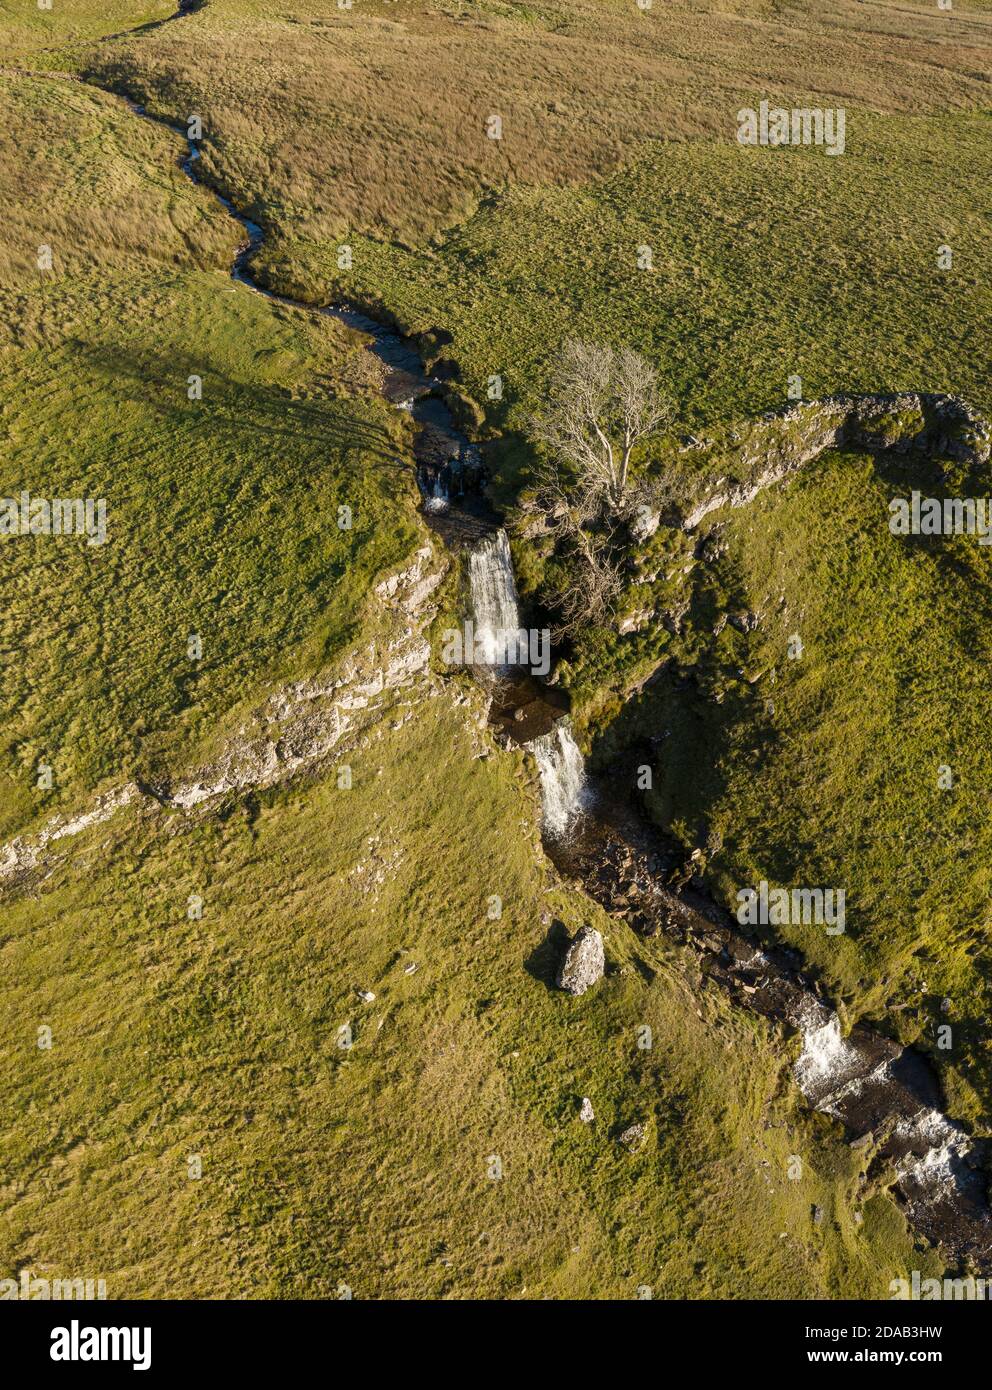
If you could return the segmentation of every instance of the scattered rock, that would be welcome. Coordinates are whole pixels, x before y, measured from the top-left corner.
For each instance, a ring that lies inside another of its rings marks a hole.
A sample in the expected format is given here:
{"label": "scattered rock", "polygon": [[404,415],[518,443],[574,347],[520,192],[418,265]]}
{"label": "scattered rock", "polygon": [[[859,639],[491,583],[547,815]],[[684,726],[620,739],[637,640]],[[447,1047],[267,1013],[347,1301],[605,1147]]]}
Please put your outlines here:
{"label": "scattered rock", "polygon": [[18,837],[0,847],[0,883],[8,880],[14,882],[42,864],[44,851],[50,844],[79,834],[95,825],[102,824],[142,795],[137,783],[131,782],[121,788],[96,798],[93,810],[70,819],[56,813],[34,837]]}
{"label": "scattered rock", "polygon": [[742,611],[729,616],[729,621],[732,626],[742,633],[747,633],[752,631],[758,626],[758,618],[756,614],[751,611]]}
{"label": "scattered rock", "polygon": [[370,1003],[375,1002],[376,995],[373,992],[359,988],[356,988],[356,992],[361,1000],[366,1003]]}
{"label": "scattered rock", "polygon": [[579,1117],[582,1122],[587,1124],[594,1121],[595,1115],[591,1101],[589,1097],[583,1097]]}
{"label": "scattered rock", "polygon": [[824,1213],[822,1207],[815,1205],[812,1208],[812,1217],[814,1225],[818,1225],[822,1224]]}
{"label": "scattered rock", "polygon": [[622,618],[618,624],[618,631],[622,636],[640,630],[655,618],[655,610],[650,608],[643,608]]}
{"label": "scattered rock", "polygon": [[557,982],[560,988],[576,996],[580,995],[601,979],[605,972],[605,955],[602,936],[596,929],[583,927],[568,946],[560,968]]}
{"label": "scattered rock", "polygon": [[646,508],[641,508],[631,524],[630,531],[635,540],[642,541],[647,539],[656,533],[660,524],[660,512]]}
{"label": "scattered rock", "polygon": [[636,1152],[643,1144],[645,1133],[645,1125],[640,1122],[635,1122],[629,1126],[620,1134],[618,1142],[632,1152]]}

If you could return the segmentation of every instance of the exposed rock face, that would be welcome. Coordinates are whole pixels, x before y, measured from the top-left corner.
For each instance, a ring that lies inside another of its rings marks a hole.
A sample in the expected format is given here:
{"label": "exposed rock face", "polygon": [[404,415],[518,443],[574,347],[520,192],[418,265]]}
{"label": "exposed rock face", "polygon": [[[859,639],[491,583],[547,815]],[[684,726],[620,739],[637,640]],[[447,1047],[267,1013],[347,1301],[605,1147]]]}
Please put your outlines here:
{"label": "exposed rock face", "polygon": [[272,786],[302,768],[315,765],[332,753],[354,726],[381,712],[392,692],[409,689],[427,676],[431,649],[422,630],[435,611],[429,600],[444,574],[444,565],[433,567],[434,553],[429,545],[417,551],[412,565],[377,585],[374,592],[379,603],[404,623],[395,636],[352,654],[333,677],[320,676],[277,690],[254,716],[254,726],[244,728],[217,762],[203,769],[193,779],[162,791],[162,801],[185,810],[220,794]]}
{"label": "exposed rock face", "polygon": [[161,800],[184,809],[227,792],[266,788],[330,754],[354,725],[357,716],[378,713],[390,692],[411,687],[428,666],[431,648],[424,637],[411,634],[382,652],[372,647],[364,658],[350,665],[343,677],[330,681],[315,680],[299,683],[273,695],[257,716],[258,735],[236,740],[217,763],[201,770],[195,779],[163,790]]}
{"label": "exposed rock face", "polygon": [[395,603],[410,617],[422,616],[422,611],[444,575],[445,568],[435,569],[430,568],[434,553],[429,545],[417,551],[412,565],[406,570],[393,574],[375,587],[375,595],[382,603]]}
{"label": "exposed rock face", "polygon": [[102,824],[141,795],[135,783],[130,783],[95,799],[93,810],[75,817],[55,816],[33,837],[18,837],[0,847],[0,885],[16,882],[42,864],[48,847],[58,841],[75,836],[95,825]]}
{"label": "exposed rock face", "polygon": [[621,618],[618,624],[618,631],[622,636],[632,632],[639,631],[655,618],[655,609],[642,608]]}
{"label": "exposed rock face", "polygon": [[218,759],[175,786],[144,788],[131,783],[97,797],[89,811],[72,817],[56,814],[40,831],[0,846],[0,891],[51,865],[55,843],[107,821],[131,803],[189,810],[222,794],[272,786],[302,769],[315,769],[364,726],[379,718],[392,697],[408,698],[415,687],[435,693],[429,668],[430,646],[424,633],[436,610],[430,599],[446,573],[446,560],[427,545],[416,552],[410,567],[385,579],[374,589],[374,598],[383,614],[377,626],[386,633],[375,642],[350,654],[331,671],[275,691],[236,734]]}
{"label": "exposed rock face", "polygon": [[656,510],[642,509],[636,516],[631,525],[631,534],[636,541],[643,541],[648,539],[656,533],[660,524],[660,512]]}
{"label": "exposed rock face", "polygon": [[729,443],[693,445],[698,448],[719,447],[722,452],[735,454],[737,478],[726,478],[707,496],[690,509],[681,523],[686,532],[695,529],[707,514],[724,506],[739,507],[751,502],[761,491],[791,475],[829,449],[850,448],[872,453],[889,450],[922,453],[975,465],[987,463],[990,456],[990,427],[971,407],[957,397],[919,393],[841,397],[798,403],[780,413],[767,415]]}
{"label": "exposed rock face", "polygon": [[564,956],[558,977],[558,987],[574,995],[580,995],[601,979],[605,972],[605,954],[602,935],[593,928],[583,927],[571,942]]}

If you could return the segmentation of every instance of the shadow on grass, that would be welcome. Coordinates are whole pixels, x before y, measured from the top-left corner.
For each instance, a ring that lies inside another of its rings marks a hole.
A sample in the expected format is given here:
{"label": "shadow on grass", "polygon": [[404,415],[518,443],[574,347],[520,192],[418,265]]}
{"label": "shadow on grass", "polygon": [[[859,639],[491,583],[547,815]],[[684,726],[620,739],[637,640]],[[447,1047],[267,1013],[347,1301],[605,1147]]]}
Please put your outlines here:
{"label": "shadow on grass", "polygon": [[542,983],[550,990],[557,991],[557,983],[558,973],[564,954],[571,939],[565,924],[558,919],[554,919],[543,941],[524,961],[524,968],[532,977]]}
{"label": "shadow on grass", "polygon": [[[255,438],[295,440],[304,431],[309,440],[336,451],[359,449],[375,467],[413,474],[409,464],[400,457],[384,427],[362,420],[354,409],[338,401],[293,400],[278,386],[250,386],[191,357],[143,355],[140,359],[103,346],[75,343],[75,347],[98,375],[113,382],[115,389],[159,415],[187,426],[190,417],[187,407],[200,404],[173,397],[192,376],[201,377],[210,396],[210,411],[223,413],[226,426],[247,431]],[[172,399],[166,397],[162,387],[166,382]]]}

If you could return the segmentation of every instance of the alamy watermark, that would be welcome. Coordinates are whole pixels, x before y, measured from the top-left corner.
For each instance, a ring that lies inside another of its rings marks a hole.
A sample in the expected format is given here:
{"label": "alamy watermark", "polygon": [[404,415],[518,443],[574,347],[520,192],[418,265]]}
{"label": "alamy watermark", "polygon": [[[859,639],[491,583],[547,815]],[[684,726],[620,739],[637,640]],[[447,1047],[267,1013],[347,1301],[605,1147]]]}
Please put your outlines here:
{"label": "alamy watermark", "polygon": [[841,155],[845,150],[846,108],[796,108],[788,109],[770,106],[769,101],[763,100],[757,109],[743,108],[737,112],[737,140],[741,145],[782,146],[822,146],[826,155]]}
{"label": "alamy watermark", "polygon": [[107,539],[107,504],[105,498],[61,498],[49,499],[32,496],[29,492],[23,491],[16,497],[0,497],[0,536],[56,535],[86,535],[88,545],[103,545]]}
{"label": "alamy watermark", "polygon": [[18,1279],[10,1278],[0,1279],[0,1301],[28,1301],[105,1300],[107,1296],[105,1279],[49,1279],[35,1275],[27,1269],[21,1271]]}
{"label": "alamy watermark", "polygon": [[992,1295],[992,1279],[970,1276],[955,1278],[923,1278],[919,1270],[913,1270],[909,1280],[901,1277],[893,1279],[889,1284],[890,1298],[895,1301],[960,1301],[989,1300]]}
{"label": "alamy watermark", "polygon": [[50,1334],[50,1359],[54,1361],[83,1362],[130,1362],[134,1371],[148,1370],[151,1364],[151,1327],[81,1325],[78,1319],[73,1319],[68,1326],[54,1327]]}
{"label": "alamy watermark", "polygon": [[446,664],[458,666],[481,666],[528,669],[533,676],[546,676],[550,670],[551,656],[550,629],[539,629],[476,627],[470,618],[459,629],[446,629],[442,634],[442,659]]}
{"label": "alamy watermark", "polygon": [[845,910],[846,890],[830,888],[770,888],[767,881],[762,880],[757,888],[749,887],[738,890],[737,920],[742,925],[824,925],[828,935],[842,934],[845,929]]}
{"label": "alamy watermark", "polygon": [[980,545],[992,545],[992,498],[945,498],[923,497],[919,491],[912,491],[910,498],[896,497],[889,502],[889,529],[892,535],[978,535]]}

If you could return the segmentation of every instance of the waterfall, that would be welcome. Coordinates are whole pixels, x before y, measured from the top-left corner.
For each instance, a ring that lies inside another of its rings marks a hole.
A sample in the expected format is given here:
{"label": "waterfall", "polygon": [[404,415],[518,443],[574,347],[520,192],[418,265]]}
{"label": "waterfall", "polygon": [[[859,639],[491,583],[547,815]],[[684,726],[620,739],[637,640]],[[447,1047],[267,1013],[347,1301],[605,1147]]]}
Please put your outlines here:
{"label": "waterfall", "polygon": [[427,513],[439,513],[447,510],[449,506],[449,497],[442,470],[438,470],[431,476],[425,476],[420,482],[421,493],[424,499],[424,508]]}
{"label": "waterfall", "polygon": [[520,628],[517,594],[508,539],[503,529],[484,539],[469,554],[469,568],[471,599],[477,643],[485,654],[487,664],[505,665],[508,640],[515,641]]}
{"label": "waterfall", "polygon": [[857,1087],[864,1069],[864,1058],[843,1038],[839,1016],[817,1001],[803,997],[796,1022],[800,1028],[803,1041],[802,1054],[793,1067],[794,1074],[802,1092],[816,1108],[831,1113],[834,1100],[848,1089]]}
{"label": "waterfall", "polygon": [[585,773],[583,757],[572,735],[569,719],[565,718],[558,721],[551,730],[533,741],[529,746],[533,752],[539,768],[543,808],[543,825],[546,833],[555,838],[562,837],[582,807],[585,795]]}
{"label": "waterfall", "polygon": [[[523,665],[527,634],[521,630],[511,553],[506,531],[500,530],[472,549],[469,558],[469,571],[476,646],[484,653],[486,663],[507,670],[512,662]],[[540,773],[544,831],[555,839],[563,836],[583,804],[585,788],[584,760],[572,734],[570,720],[562,718],[547,732],[527,744],[535,756]],[[508,664],[508,645],[517,654]]]}

